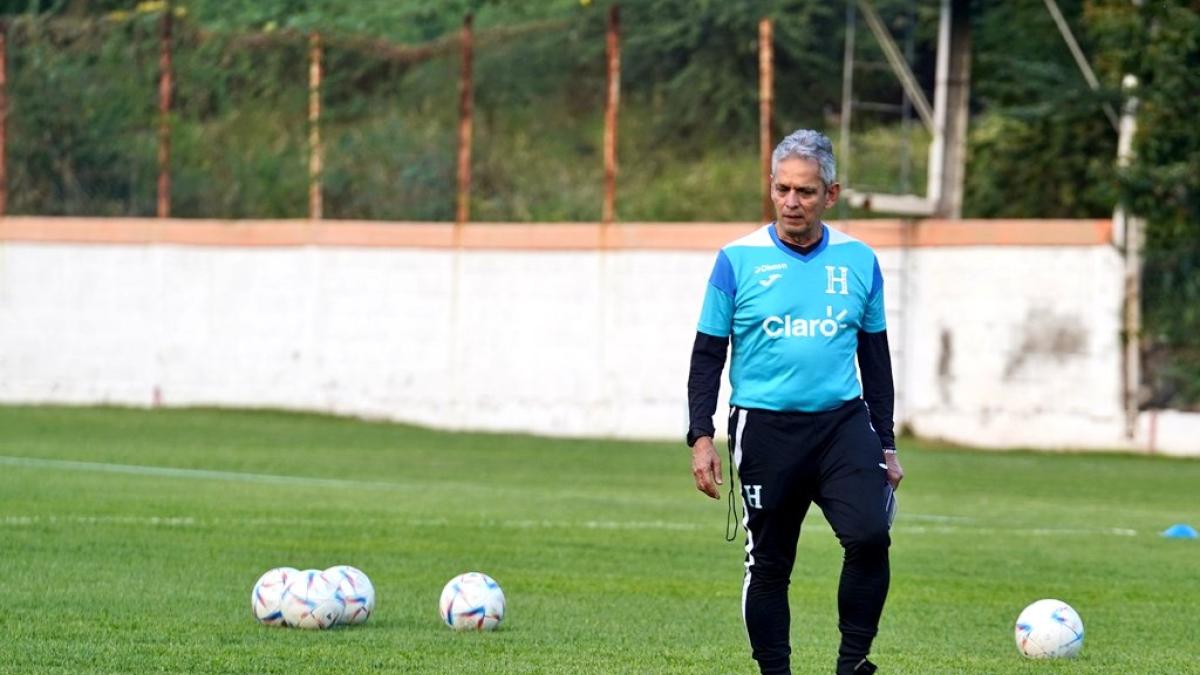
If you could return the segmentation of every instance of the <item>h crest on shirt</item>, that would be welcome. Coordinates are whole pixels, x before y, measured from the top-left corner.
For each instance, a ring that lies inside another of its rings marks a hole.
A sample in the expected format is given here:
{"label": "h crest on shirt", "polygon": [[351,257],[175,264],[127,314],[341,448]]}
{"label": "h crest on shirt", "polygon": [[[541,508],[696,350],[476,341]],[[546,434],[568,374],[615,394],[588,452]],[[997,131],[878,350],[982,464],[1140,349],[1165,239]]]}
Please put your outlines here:
{"label": "h crest on shirt", "polygon": [[848,272],[847,267],[841,266],[824,266],[827,273],[827,283],[826,294],[833,294],[848,295]]}

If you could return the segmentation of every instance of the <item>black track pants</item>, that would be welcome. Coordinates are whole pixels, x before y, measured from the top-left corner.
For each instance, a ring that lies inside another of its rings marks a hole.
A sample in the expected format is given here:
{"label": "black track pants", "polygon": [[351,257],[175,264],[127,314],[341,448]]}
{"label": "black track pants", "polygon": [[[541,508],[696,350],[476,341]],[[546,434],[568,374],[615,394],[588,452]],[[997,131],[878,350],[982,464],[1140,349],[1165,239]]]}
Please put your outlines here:
{"label": "black track pants", "polygon": [[862,400],[854,400],[832,411],[817,413],[794,413],[732,408],[730,420],[730,448],[742,487],[742,497],[746,511],[746,571],[743,589],[743,614],[751,646],[762,673],[790,673],[788,586],[801,525],[811,502],[820,506],[845,551],[838,592],[839,626],[842,635],[837,673],[849,673],[868,653],[877,630],[889,583],[887,504],[891,494],[879,439],[870,426],[868,411]]}

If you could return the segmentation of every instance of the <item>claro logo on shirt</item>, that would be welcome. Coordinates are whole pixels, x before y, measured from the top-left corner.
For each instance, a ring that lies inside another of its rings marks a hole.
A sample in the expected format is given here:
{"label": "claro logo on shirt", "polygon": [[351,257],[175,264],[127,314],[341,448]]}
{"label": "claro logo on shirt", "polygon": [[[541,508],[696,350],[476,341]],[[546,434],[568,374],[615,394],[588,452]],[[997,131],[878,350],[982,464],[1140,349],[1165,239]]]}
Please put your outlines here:
{"label": "claro logo on shirt", "polygon": [[800,338],[821,336],[834,337],[843,328],[848,325],[843,322],[849,310],[843,310],[834,316],[832,305],[826,307],[826,318],[810,318],[794,317],[790,315],[780,316],[775,315],[767,317],[762,324],[762,328],[767,337],[774,339],[783,338]]}

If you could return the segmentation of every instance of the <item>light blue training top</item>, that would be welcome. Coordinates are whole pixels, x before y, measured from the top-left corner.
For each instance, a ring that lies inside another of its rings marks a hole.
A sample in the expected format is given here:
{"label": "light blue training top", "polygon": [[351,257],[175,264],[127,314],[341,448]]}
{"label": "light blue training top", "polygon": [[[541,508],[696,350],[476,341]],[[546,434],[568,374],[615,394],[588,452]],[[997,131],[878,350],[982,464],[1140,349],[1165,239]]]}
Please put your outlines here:
{"label": "light blue training top", "polygon": [[759,409],[812,412],[830,410],[862,395],[855,362],[859,330],[874,333],[886,330],[882,274],[875,252],[864,243],[823,224],[822,241],[806,256],[780,242],[773,222],[725,246],[717,255],[704,300],[698,331],[714,336],[731,338],[732,352],[730,369],[731,405]]}

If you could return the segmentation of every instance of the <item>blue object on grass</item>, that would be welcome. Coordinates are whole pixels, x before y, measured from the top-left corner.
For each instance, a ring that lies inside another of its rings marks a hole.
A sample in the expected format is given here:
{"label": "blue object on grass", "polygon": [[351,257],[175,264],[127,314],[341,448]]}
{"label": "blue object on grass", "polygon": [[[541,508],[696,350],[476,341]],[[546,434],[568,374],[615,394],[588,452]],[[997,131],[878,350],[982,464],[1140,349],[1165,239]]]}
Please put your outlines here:
{"label": "blue object on grass", "polygon": [[1196,529],[1186,524],[1174,524],[1161,533],[1165,538],[1183,539],[1197,539],[1199,536]]}

